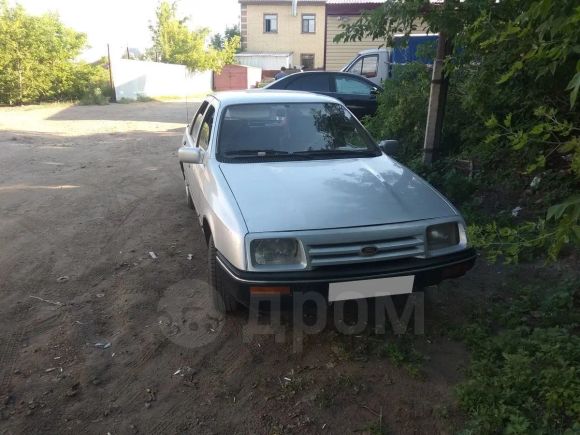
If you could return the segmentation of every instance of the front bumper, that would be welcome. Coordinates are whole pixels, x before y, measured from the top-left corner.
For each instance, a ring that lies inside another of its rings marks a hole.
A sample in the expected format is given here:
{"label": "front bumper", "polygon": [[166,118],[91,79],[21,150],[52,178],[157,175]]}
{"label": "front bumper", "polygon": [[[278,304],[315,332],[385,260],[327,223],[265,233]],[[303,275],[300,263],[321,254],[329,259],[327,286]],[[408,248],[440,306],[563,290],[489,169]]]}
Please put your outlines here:
{"label": "front bumper", "polygon": [[473,267],[477,254],[473,248],[469,248],[462,251],[446,255],[428,258],[410,258],[378,262],[360,263],[347,266],[328,266],[306,271],[278,272],[250,272],[237,269],[218,253],[217,260],[231,284],[228,288],[237,300],[245,304],[249,304],[250,287],[271,286],[290,286],[292,291],[315,290],[328,293],[328,284],[334,282],[354,281],[411,275],[415,276],[415,288],[420,288],[431,285],[436,285],[445,279],[456,278],[462,276]]}

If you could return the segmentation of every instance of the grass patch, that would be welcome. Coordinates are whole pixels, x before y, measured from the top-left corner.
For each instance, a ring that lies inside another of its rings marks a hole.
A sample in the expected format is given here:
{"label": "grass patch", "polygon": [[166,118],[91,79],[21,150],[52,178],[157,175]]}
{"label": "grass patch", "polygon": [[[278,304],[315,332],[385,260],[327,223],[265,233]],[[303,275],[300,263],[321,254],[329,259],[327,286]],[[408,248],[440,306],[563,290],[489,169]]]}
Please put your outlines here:
{"label": "grass patch", "polygon": [[332,345],[333,351],[339,358],[354,361],[367,361],[371,358],[389,359],[395,366],[404,368],[412,378],[421,378],[423,375],[422,367],[426,357],[416,350],[414,345],[412,336],[408,335],[403,335],[389,338],[383,335],[362,335],[360,336],[341,336],[339,340]]}
{"label": "grass patch", "polygon": [[101,92],[98,88],[88,93],[79,100],[79,105],[105,105],[109,104],[109,97],[106,96]]}
{"label": "grass patch", "polygon": [[335,392],[328,388],[323,388],[316,394],[315,401],[319,408],[323,409],[330,408],[335,402]]}
{"label": "grass patch", "polygon": [[488,313],[464,330],[463,337],[472,351],[472,362],[467,372],[467,379],[458,388],[459,404],[470,415],[466,433],[498,433],[519,434],[542,433],[567,434],[580,433],[580,338],[578,334],[580,322],[580,300],[579,281],[557,284],[549,283],[544,287],[528,287],[517,290],[513,298],[496,302]]}

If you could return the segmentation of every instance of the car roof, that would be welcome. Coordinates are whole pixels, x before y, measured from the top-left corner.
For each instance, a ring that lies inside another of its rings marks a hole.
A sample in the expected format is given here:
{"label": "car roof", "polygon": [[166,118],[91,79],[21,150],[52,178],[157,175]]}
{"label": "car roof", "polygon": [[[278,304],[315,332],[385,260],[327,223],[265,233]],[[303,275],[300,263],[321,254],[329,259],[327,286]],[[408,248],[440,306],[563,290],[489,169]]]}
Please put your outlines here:
{"label": "car roof", "polygon": [[263,103],[341,103],[334,98],[322,95],[302,91],[280,90],[273,90],[251,89],[252,90],[231,91],[217,92],[210,95],[224,105]]}
{"label": "car roof", "polygon": [[287,82],[293,80],[297,77],[306,75],[327,74],[345,76],[349,76],[366,82],[371,85],[382,89],[382,87],[373,82],[367,78],[358,74],[348,72],[340,71],[302,71],[285,76],[269,84],[266,88],[270,85],[274,85],[278,83],[282,83]]}
{"label": "car roof", "polygon": [[357,54],[359,55],[376,54],[382,52],[387,52],[387,48],[381,47],[383,48],[375,48],[362,50]]}

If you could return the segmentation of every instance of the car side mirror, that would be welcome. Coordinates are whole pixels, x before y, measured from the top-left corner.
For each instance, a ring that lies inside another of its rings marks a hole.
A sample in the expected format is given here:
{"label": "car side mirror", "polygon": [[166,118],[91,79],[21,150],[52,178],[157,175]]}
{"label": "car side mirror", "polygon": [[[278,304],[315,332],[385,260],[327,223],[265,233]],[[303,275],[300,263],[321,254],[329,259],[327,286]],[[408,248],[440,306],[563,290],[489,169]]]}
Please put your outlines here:
{"label": "car side mirror", "polygon": [[187,147],[183,146],[178,149],[178,157],[180,162],[183,163],[196,164],[201,163],[202,159],[202,153],[200,148]]}
{"label": "car side mirror", "polygon": [[381,140],[378,145],[379,147],[385,154],[390,155],[396,155],[399,149],[399,144],[398,140]]}
{"label": "car side mirror", "polygon": [[380,93],[378,88],[374,87],[376,88],[372,88],[370,92],[371,95],[378,95]]}

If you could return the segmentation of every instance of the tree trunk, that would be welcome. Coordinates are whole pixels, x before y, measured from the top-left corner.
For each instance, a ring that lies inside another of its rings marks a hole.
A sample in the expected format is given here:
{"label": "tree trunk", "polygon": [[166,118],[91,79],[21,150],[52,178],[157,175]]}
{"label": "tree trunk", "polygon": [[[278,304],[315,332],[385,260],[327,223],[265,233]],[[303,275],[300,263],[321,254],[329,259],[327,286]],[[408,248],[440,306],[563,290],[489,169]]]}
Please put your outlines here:
{"label": "tree trunk", "polygon": [[440,151],[440,145],[444,114],[447,97],[449,81],[443,70],[445,58],[451,53],[452,45],[446,34],[441,31],[438,40],[436,59],[434,61],[429,103],[424,144],[423,162],[427,165],[431,165],[439,157]]}

